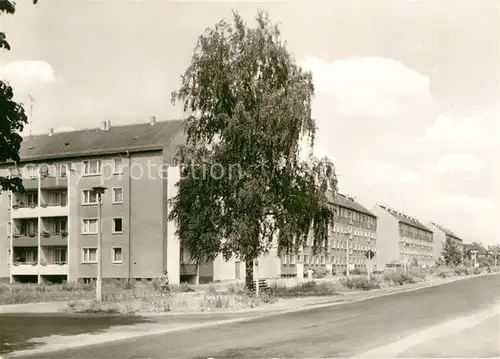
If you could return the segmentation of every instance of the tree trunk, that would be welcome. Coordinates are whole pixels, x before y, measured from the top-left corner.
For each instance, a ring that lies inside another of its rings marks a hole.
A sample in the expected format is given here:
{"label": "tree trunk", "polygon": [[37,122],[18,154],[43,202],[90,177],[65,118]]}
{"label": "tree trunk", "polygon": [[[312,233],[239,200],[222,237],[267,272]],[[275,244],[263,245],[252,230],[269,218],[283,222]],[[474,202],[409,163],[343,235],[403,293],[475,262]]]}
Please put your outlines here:
{"label": "tree trunk", "polygon": [[245,278],[245,286],[248,291],[249,291],[252,289],[253,285],[253,279],[254,265],[254,261],[250,259],[249,261],[248,258],[245,262],[246,267],[245,270],[246,273]]}

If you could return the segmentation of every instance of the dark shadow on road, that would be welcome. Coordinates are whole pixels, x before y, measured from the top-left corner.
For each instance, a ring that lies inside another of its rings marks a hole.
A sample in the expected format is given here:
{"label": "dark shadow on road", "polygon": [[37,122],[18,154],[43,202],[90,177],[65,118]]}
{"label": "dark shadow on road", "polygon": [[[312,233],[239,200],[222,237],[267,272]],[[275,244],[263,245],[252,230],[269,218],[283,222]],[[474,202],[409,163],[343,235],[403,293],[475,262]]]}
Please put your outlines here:
{"label": "dark shadow on road", "polygon": [[98,314],[78,314],[52,313],[50,314],[0,314],[0,355],[10,353],[17,350],[24,350],[33,348],[42,343],[32,339],[56,335],[75,335],[87,333],[98,333],[115,326],[132,325],[140,323],[145,323],[150,321],[140,317],[132,316],[108,315]]}

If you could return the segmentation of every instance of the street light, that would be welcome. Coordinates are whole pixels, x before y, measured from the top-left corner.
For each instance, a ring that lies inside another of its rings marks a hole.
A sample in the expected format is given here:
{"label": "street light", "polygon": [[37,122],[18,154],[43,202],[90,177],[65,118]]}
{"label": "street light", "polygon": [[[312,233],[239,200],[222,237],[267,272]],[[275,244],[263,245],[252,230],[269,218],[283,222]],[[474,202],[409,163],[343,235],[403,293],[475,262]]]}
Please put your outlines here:
{"label": "street light", "polygon": [[98,254],[97,263],[97,268],[96,291],[96,301],[103,301],[102,288],[102,252],[101,254],[102,240],[101,210],[102,202],[101,197],[107,189],[106,187],[97,186],[91,188],[97,196],[98,204],[98,231],[97,256]]}

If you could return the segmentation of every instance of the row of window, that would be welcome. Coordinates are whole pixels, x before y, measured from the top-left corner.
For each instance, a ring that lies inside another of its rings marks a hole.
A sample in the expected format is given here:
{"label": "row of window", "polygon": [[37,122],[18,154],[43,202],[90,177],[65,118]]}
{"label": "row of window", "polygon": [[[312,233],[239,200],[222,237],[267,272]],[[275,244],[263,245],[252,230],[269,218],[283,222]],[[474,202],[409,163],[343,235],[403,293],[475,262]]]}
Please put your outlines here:
{"label": "row of window", "polygon": [[[24,195],[19,195],[16,200],[15,204],[24,203],[30,206],[38,206],[38,192],[32,191],[30,192],[25,192]],[[52,205],[59,205],[67,203],[67,191],[50,191],[48,194],[51,196],[47,200],[47,204]]]}
{"label": "row of window", "polygon": [[[90,189],[85,189],[87,190],[82,190],[82,204],[85,205],[96,205],[98,202],[98,198],[97,194],[94,190]],[[112,203],[115,204],[122,204],[123,202],[123,187],[114,187],[111,189],[112,197]]]}
{"label": "row of window", "polygon": [[[327,262],[333,264],[347,264],[347,257],[338,256],[308,255],[286,255],[281,257],[282,264],[296,264],[296,262],[301,262],[303,258],[303,263],[307,264],[320,265],[325,265]],[[366,257],[359,257],[351,256],[349,259],[350,264],[366,264]]]}
{"label": "row of window", "polygon": [[[38,231],[38,219],[30,219],[28,220],[23,220],[20,227],[18,233],[22,235],[36,234]],[[81,234],[98,234],[98,218],[87,218],[82,220]],[[55,219],[51,221],[52,231],[53,234],[60,234],[67,231],[67,221],[64,217],[60,219]],[[119,234],[123,233],[123,218],[119,217],[114,217],[116,218],[112,218],[112,234]]]}
{"label": "row of window", "polygon": [[[27,219],[21,221],[20,226],[21,227],[17,226],[18,234],[23,235],[38,234],[38,219]],[[67,218],[56,218],[49,221],[49,226],[45,229],[50,229],[52,234],[60,234],[67,231]]]}
{"label": "row of window", "polygon": [[[38,261],[38,250],[35,248],[28,248],[21,251],[14,251],[14,262],[34,262]],[[81,262],[87,264],[97,263],[98,255],[98,251],[96,247],[86,247],[82,248],[81,255]],[[52,263],[67,263],[67,248],[55,248],[52,252]],[[123,263],[123,247],[117,246],[111,248],[111,257],[112,263],[119,264]],[[9,252],[9,259],[10,257],[10,249]]]}
{"label": "row of window", "polygon": [[[82,248],[82,253],[81,262],[85,264],[97,263],[98,253],[97,248],[93,247]],[[111,255],[112,263],[119,264],[123,263],[123,247],[111,247]]]}
{"label": "row of window", "polygon": [[368,238],[376,238],[376,231],[353,226],[340,223],[334,223],[332,230],[335,233],[341,234],[350,233],[353,235]]}
{"label": "row of window", "polygon": [[403,223],[400,222],[400,231],[403,231],[403,233],[417,235],[422,237],[425,238],[431,239],[432,237],[432,233],[428,232],[416,227]]}
{"label": "row of window", "polygon": [[[369,250],[372,246],[368,243],[361,243],[354,241],[351,243],[349,243],[349,248],[353,250]],[[331,240],[331,248],[342,249],[347,249],[347,245],[346,241],[340,240]]]}
{"label": "row of window", "polygon": [[[98,219],[96,218],[85,218],[87,219],[82,219],[82,224],[81,233],[84,234],[97,234],[98,232]],[[113,218],[112,219],[112,233],[115,234],[119,234],[123,233],[123,218],[117,217]]]}
{"label": "row of window", "polygon": [[359,212],[345,208],[341,207],[337,209],[337,213],[338,213],[340,217],[347,218],[351,218],[354,220],[359,221],[361,222],[375,225],[376,224],[376,220],[375,218]]}
{"label": "row of window", "polygon": [[[20,169],[15,167],[9,168],[9,173],[11,177],[21,176],[25,178],[38,178],[38,168],[41,175],[55,176],[60,177],[66,177],[69,166],[67,163],[60,163],[58,164],[50,165],[44,164],[40,166],[32,165],[27,165]],[[102,175],[102,159],[94,159],[92,160],[86,160],[82,162],[83,175]],[[121,157],[113,158],[112,165],[112,174],[123,174],[123,160]]]}

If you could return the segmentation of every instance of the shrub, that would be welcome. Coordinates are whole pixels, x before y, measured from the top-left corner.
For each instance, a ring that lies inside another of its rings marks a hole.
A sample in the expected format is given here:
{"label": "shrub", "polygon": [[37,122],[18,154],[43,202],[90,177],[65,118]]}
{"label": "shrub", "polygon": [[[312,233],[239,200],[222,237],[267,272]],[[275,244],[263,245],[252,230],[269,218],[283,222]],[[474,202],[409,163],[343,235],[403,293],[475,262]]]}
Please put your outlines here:
{"label": "shrub", "polygon": [[334,283],[329,282],[319,283],[313,280],[314,281],[307,281],[291,287],[283,286],[279,286],[278,284],[274,284],[271,288],[271,295],[279,297],[294,297],[317,296],[328,296],[337,294],[337,289]]}
{"label": "shrub", "polygon": [[375,280],[369,280],[368,278],[364,277],[352,277],[354,278],[348,277],[350,278],[344,278],[341,282],[342,285],[351,290],[357,290],[355,289],[366,290],[378,289],[380,288],[380,284]]}
{"label": "shrub", "polygon": [[182,292],[194,292],[195,290],[191,287],[187,284],[189,283],[184,282],[180,284],[179,291]]}

